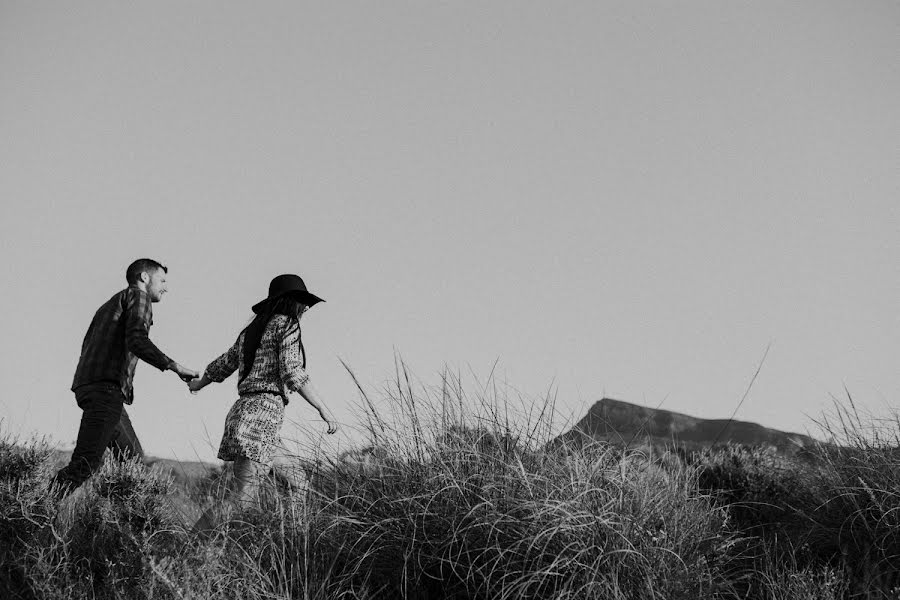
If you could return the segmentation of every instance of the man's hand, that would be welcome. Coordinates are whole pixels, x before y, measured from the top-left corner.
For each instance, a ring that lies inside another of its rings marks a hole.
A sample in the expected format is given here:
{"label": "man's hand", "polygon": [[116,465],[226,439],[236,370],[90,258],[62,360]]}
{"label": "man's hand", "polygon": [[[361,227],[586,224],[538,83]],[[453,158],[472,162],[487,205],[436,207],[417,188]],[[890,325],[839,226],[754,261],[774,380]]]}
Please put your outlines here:
{"label": "man's hand", "polygon": [[187,382],[187,385],[191,393],[195,394],[201,390],[205,385],[200,378],[195,378]]}
{"label": "man's hand", "polygon": [[170,369],[176,373],[184,382],[189,382],[199,376],[198,372],[194,370],[186,368],[176,362],[173,361],[170,366]]}

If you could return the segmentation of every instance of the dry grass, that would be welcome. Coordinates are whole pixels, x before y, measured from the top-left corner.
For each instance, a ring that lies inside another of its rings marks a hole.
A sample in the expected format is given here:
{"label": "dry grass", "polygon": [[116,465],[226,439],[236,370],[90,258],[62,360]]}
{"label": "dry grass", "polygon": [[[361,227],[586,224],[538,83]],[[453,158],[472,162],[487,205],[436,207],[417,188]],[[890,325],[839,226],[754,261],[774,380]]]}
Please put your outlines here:
{"label": "dry grass", "polygon": [[791,461],[753,449],[732,447],[684,458],[602,445],[545,450],[553,428],[553,401],[526,402],[491,380],[464,385],[447,375],[433,388],[414,383],[400,362],[394,384],[376,398],[359,389],[370,438],[370,449],[317,462],[309,495],[292,495],[271,485],[258,506],[238,512],[209,538],[190,535],[185,505],[195,512],[215,494],[217,474],[194,481],[178,481],[164,469],[111,461],[74,496],[57,506],[46,487],[54,466],[50,447],[37,439],[23,442],[4,436],[0,448],[0,598],[240,598],[245,599],[330,598],[608,598],[612,599],[779,598],[820,599],[893,597],[900,558],[900,461],[896,438],[872,438],[842,412],[844,444],[820,447],[814,461]]}

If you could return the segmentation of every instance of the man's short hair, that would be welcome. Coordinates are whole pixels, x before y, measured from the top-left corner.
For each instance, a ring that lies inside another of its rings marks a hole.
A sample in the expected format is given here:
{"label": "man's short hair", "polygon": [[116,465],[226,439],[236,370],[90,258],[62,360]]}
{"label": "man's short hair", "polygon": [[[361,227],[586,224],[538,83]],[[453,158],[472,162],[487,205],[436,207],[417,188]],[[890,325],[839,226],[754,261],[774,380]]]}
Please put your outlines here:
{"label": "man's short hair", "polygon": [[135,261],[129,265],[126,271],[126,279],[129,285],[133,285],[139,281],[142,272],[153,272],[161,268],[167,274],[167,267],[152,259],[146,258],[142,258]]}

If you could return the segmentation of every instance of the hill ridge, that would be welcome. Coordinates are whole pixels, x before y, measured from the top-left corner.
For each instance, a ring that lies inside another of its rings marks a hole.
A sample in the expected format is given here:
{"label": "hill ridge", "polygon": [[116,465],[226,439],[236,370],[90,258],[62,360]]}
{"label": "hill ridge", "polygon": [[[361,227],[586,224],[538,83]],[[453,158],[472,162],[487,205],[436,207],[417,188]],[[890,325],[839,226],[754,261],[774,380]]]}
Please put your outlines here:
{"label": "hill ridge", "polygon": [[767,427],[754,422],[729,419],[705,419],[666,409],[651,408],[612,398],[604,397],[593,404],[582,419],[571,429],[553,440],[552,444],[581,444],[587,441],[601,441],[629,445],[635,445],[647,443],[675,444],[690,447],[706,447],[721,444],[734,443],[758,446],[774,447],[778,451],[792,453],[805,449],[817,443],[815,439],[804,434],[789,432]]}

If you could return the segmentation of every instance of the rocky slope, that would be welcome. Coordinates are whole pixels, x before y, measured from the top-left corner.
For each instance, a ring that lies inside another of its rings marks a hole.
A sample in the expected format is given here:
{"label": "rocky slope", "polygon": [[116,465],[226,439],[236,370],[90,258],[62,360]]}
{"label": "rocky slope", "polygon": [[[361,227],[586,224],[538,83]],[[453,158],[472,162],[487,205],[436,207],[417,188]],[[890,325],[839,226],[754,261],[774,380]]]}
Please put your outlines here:
{"label": "rocky slope", "polygon": [[733,443],[774,448],[779,451],[793,454],[813,445],[817,442],[809,436],[772,429],[750,422],[722,419],[704,419],[666,410],[649,408],[610,398],[603,398],[592,406],[586,415],[572,429],[555,439],[551,444],[582,444],[588,441],[602,441],[633,446],[643,445],[647,443],[677,445],[690,449]]}

